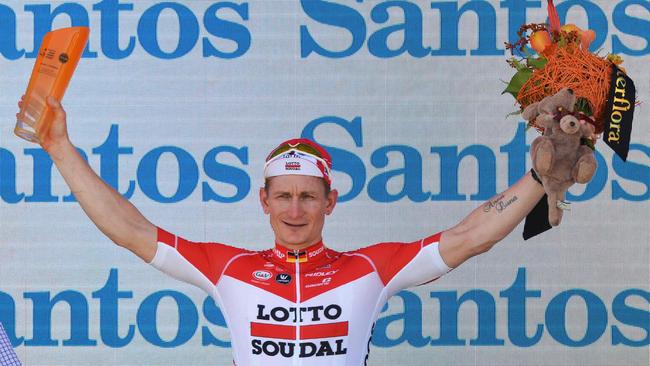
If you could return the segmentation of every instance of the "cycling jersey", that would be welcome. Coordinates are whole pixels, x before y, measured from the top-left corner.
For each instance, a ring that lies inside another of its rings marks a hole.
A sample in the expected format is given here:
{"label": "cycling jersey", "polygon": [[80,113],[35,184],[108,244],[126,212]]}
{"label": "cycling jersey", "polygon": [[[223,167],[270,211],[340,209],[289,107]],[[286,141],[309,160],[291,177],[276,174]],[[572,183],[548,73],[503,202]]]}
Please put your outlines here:
{"label": "cycling jersey", "polygon": [[178,279],[195,285],[206,291],[221,309],[230,332],[234,363],[239,366],[258,365],[362,365],[367,360],[371,335],[374,323],[387,299],[402,289],[435,280],[450,270],[441,258],[438,249],[439,233],[413,243],[382,243],[349,252],[338,252],[328,248],[320,242],[302,250],[289,250],[277,244],[274,248],[262,251],[251,251],[217,243],[194,243],[158,228],[158,249],[151,263],[154,267]]}

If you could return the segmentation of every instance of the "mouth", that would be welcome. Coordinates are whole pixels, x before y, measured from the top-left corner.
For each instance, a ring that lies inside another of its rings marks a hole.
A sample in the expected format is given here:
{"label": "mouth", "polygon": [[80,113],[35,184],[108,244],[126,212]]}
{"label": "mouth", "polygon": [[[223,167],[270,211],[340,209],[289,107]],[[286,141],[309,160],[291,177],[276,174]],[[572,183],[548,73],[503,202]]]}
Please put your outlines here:
{"label": "mouth", "polygon": [[295,224],[284,221],[282,221],[283,223],[284,224],[292,228],[300,228],[305,226],[308,224]]}

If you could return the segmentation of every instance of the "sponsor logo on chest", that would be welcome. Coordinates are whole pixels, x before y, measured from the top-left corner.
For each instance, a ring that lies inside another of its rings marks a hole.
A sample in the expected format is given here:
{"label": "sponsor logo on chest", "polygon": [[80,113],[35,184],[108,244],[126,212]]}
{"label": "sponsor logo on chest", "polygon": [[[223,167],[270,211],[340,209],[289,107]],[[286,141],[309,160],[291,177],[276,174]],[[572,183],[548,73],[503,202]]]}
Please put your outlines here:
{"label": "sponsor logo on chest", "polygon": [[252,273],[253,278],[257,279],[258,280],[265,281],[269,280],[272,276],[272,273],[268,271],[264,270],[257,270]]}

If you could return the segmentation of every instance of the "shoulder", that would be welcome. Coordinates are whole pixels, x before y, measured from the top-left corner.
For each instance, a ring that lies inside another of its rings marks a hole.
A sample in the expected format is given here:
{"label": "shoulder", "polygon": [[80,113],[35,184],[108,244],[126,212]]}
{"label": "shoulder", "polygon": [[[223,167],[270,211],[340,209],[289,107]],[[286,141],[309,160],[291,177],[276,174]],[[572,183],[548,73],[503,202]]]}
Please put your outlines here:
{"label": "shoulder", "polygon": [[[375,244],[345,253],[353,254],[357,254],[369,257],[370,259],[377,260],[381,259],[388,260],[398,260],[403,257],[410,258],[419,252],[423,248],[439,242],[442,232],[411,242],[384,242]],[[399,257],[391,257],[395,255]]]}

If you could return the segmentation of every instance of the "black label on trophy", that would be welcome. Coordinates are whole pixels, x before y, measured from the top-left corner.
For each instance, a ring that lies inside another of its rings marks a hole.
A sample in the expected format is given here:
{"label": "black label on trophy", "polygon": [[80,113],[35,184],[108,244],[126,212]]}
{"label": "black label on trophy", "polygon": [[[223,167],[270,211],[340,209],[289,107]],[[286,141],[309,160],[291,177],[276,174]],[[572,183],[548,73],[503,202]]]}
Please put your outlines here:
{"label": "black label on trophy", "polygon": [[603,135],[606,144],[611,147],[618,156],[624,161],[626,161],[629,149],[630,140],[635,103],[635,87],[633,81],[622,71],[614,64],[610,84],[610,89],[605,112],[605,129]]}

